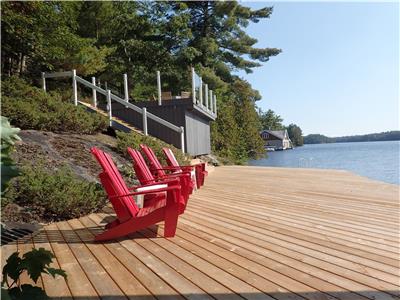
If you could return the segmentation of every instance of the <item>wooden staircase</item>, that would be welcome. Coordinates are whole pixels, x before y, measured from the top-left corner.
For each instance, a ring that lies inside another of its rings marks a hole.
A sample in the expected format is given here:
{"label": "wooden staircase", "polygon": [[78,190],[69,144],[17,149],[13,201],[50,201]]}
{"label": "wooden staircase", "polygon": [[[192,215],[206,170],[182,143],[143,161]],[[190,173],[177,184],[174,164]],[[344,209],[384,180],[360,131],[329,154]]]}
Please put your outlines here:
{"label": "wooden staircase", "polygon": [[[112,116],[112,127],[119,130],[126,132],[134,131],[135,132],[139,134],[144,135],[143,131],[114,116]],[[79,104],[85,106],[87,110],[94,113],[98,113],[108,118],[109,118],[108,113],[105,111],[97,107],[96,108],[92,106],[92,105],[86,102],[80,101],[78,101]]]}

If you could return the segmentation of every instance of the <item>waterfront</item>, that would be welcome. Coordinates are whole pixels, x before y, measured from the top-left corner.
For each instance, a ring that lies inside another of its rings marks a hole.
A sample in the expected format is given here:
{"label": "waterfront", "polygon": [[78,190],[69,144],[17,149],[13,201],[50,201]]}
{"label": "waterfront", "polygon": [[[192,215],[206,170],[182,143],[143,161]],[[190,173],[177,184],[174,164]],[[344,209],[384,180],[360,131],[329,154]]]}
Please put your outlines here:
{"label": "waterfront", "polygon": [[400,152],[400,141],[386,141],[384,142],[374,142],[340,143],[305,145],[292,150],[268,152],[268,158],[249,161],[249,165],[254,166],[292,167],[301,168],[311,168],[334,169],[347,170],[372,179],[394,184],[400,184],[399,172],[400,168],[399,154]]}

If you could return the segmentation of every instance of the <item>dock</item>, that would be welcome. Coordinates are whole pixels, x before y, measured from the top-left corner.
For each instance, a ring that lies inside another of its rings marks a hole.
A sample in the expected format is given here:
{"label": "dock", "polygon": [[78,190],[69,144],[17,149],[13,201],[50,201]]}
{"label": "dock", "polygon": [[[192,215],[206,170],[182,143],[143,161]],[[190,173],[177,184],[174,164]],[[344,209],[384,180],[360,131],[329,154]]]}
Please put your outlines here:
{"label": "dock", "polygon": [[[107,243],[94,243],[93,238],[113,216],[112,208],[77,219],[47,225],[38,233],[17,242],[2,247],[2,264],[9,254],[17,250],[25,252],[34,247],[47,249],[55,253],[54,267],[64,269],[68,275],[67,281],[60,277],[42,276],[38,282],[52,299],[107,299],[111,300],[130,299],[268,299],[272,300],[301,299],[399,299],[399,265],[399,186],[379,182],[344,171],[236,166],[217,167],[206,179],[205,185],[191,196],[185,213],[180,216],[176,237],[168,239],[162,238],[163,223],[125,238]],[[21,282],[29,282],[25,276]]]}

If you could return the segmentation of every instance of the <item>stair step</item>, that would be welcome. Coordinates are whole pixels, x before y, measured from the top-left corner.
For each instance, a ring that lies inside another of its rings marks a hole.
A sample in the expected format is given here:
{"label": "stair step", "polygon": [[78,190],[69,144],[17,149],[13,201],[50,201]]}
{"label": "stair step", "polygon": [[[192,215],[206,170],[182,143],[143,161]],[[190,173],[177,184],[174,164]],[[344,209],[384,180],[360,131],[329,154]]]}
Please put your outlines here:
{"label": "stair step", "polygon": [[[116,117],[112,117],[112,122],[117,124],[118,125],[114,127],[122,127],[127,129],[131,131],[134,131],[139,134],[144,135],[143,131],[142,131],[122,120]],[[91,104],[85,102],[79,101],[78,102],[78,103],[85,106],[86,108],[98,113],[108,118],[108,113],[105,111],[101,109],[93,107]]]}

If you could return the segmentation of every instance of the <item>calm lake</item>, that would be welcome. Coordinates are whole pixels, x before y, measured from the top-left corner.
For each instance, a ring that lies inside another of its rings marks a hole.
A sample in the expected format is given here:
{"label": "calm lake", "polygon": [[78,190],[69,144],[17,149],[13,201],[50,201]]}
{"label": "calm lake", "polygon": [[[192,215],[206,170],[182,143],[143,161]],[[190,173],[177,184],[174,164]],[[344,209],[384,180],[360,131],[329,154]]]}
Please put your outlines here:
{"label": "calm lake", "polygon": [[249,161],[249,165],[257,166],[313,168],[336,169],[347,170],[372,179],[394,184],[400,184],[400,141],[387,141],[383,142],[364,142],[305,145],[292,150],[268,152],[268,158]]}

